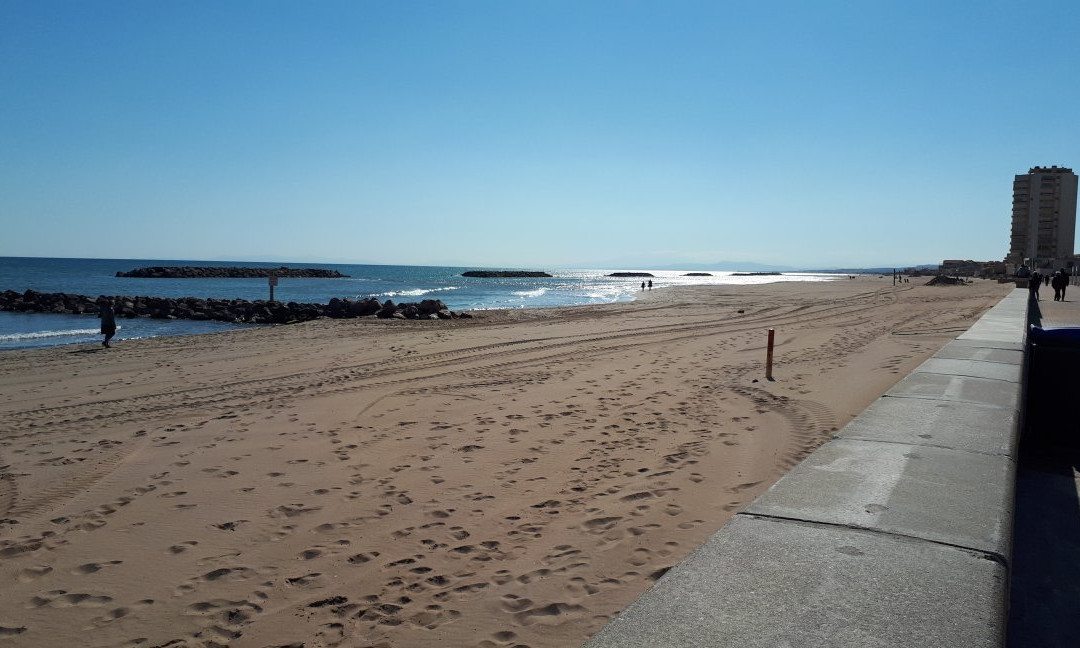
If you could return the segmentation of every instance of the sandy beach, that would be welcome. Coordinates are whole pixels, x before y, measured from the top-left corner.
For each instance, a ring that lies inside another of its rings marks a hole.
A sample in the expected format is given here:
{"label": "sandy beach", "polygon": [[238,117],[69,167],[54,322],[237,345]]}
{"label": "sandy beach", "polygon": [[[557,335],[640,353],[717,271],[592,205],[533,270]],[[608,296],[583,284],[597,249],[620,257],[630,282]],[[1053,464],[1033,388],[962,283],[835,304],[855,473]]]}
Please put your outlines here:
{"label": "sandy beach", "polygon": [[[891,278],[859,277],[828,282],[682,288],[648,291],[635,303],[560,309],[480,312],[474,320],[428,321],[329,320],[208,335],[126,341],[108,350],[95,345],[0,353],[0,646],[257,647],[577,646],[817,446],[1014,288],[985,280],[962,286],[924,286],[925,277],[893,287]],[[774,382],[764,379],[766,330],[776,328]]]}

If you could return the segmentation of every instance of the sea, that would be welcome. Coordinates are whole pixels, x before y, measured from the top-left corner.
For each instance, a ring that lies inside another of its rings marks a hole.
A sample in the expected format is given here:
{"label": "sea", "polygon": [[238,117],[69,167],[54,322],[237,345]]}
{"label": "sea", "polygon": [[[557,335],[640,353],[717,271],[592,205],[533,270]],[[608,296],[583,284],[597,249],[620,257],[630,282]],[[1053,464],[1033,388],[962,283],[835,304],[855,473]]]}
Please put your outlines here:
{"label": "sea", "polygon": [[[147,266],[213,266],[319,268],[336,270],[348,277],[331,279],[280,278],[273,297],[280,302],[325,303],[334,298],[362,299],[368,297],[399,302],[439,299],[454,311],[557,307],[634,301],[641,293],[641,278],[610,277],[611,272],[636,272],[633,268],[552,270],[543,268],[521,268],[548,272],[551,278],[470,278],[461,276],[464,271],[493,268],[309,263],[248,262],[12,257],[0,257],[0,290],[77,294],[89,296],[110,295],[261,300],[270,298],[267,278],[238,279],[216,278],[195,279],[121,278],[115,274]],[[0,312],[0,351],[71,344],[101,344],[97,316]],[[711,276],[687,276],[687,270],[651,270],[654,291],[674,286],[717,284],[757,284],[784,281],[830,281],[838,275],[818,273],[790,273],[747,276],[724,270],[708,271]],[[121,319],[115,340],[207,333],[254,326],[207,321],[143,319]]]}

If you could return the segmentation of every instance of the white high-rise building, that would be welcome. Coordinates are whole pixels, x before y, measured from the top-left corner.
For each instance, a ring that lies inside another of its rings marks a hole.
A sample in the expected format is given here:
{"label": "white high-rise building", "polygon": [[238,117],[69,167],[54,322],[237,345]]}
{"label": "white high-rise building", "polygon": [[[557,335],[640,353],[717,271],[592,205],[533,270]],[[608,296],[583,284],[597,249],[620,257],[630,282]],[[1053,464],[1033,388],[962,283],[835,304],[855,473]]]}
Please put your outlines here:
{"label": "white high-rise building", "polygon": [[1015,176],[1013,190],[1012,227],[1010,249],[1006,262],[1015,266],[1023,265],[1027,259],[1042,265],[1046,261],[1067,259],[1073,255],[1074,245],[1078,179],[1071,169],[1062,167],[1032,167],[1027,174]]}

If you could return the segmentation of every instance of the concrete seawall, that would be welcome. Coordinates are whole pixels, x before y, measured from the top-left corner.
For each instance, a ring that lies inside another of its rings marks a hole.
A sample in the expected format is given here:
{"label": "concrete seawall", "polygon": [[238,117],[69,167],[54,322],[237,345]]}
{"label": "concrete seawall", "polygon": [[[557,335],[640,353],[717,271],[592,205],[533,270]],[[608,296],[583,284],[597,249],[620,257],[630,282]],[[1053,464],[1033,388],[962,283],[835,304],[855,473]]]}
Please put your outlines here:
{"label": "concrete seawall", "polygon": [[971,328],[918,367],[691,554],[585,644],[586,648],[756,646],[1000,647],[1005,645],[1018,444],[1023,415],[1028,292],[1018,288],[985,314]]}

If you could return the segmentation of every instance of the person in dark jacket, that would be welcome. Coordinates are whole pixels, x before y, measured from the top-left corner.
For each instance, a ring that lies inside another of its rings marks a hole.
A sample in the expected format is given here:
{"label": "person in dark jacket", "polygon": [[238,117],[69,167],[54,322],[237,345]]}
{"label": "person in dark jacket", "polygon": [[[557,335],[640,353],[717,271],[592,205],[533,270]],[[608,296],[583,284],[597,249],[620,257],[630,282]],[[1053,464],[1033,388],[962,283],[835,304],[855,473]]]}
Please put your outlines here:
{"label": "person in dark jacket", "polygon": [[1039,289],[1042,283],[1042,277],[1038,271],[1033,271],[1030,276],[1029,281],[1029,288],[1030,294],[1037,302],[1039,299]]}
{"label": "person in dark jacket", "polygon": [[1064,296],[1065,288],[1067,284],[1067,278],[1063,270],[1059,270],[1052,275],[1051,284],[1054,290],[1054,301],[1064,301]]}
{"label": "person in dark jacket", "polygon": [[102,299],[99,303],[99,315],[101,319],[101,333],[105,336],[102,345],[107,348],[111,348],[109,342],[115,334],[116,330],[116,325],[115,314],[113,308],[113,302],[109,299]]}

